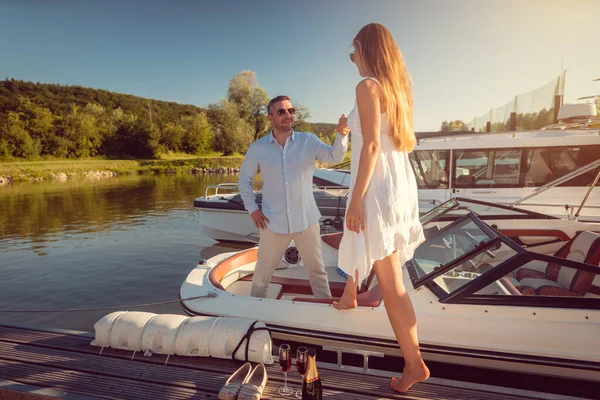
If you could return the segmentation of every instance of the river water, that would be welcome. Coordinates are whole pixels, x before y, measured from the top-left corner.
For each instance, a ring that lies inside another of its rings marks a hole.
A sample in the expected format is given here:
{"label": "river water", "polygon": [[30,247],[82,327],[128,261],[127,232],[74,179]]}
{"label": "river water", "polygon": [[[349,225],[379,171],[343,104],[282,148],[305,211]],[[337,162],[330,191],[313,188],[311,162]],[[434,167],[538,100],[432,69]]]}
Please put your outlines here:
{"label": "river water", "polygon": [[[232,249],[200,236],[198,218],[193,207],[193,200],[203,195],[206,184],[237,181],[234,175],[164,175],[160,176],[129,176],[94,181],[86,180],[71,180],[64,182],[22,183],[0,187],[0,309],[43,310],[121,306],[123,311],[129,306],[178,299],[180,285],[199,260]],[[0,322],[93,332],[93,323],[113,310],[73,312],[0,313]],[[159,313],[184,313],[178,303],[134,309]]]}

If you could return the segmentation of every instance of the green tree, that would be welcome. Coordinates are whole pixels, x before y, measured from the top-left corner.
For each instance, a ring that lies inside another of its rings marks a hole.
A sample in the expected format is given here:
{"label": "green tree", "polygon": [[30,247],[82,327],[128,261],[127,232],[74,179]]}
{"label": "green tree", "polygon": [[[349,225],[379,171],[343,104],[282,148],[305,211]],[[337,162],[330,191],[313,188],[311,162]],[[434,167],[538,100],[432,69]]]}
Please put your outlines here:
{"label": "green tree", "polygon": [[267,111],[266,109],[269,99],[265,90],[259,87],[255,72],[248,70],[234,75],[229,84],[227,95],[227,99],[237,105],[240,117],[249,123],[254,129],[254,141],[265,133],[268,128],[268,119],[266,115]]}
{"label": "green tree", "polygon": [[454,121],[443,121],[441,124],[440,131],[442,132],[463,131],[467,130],[466,125],[462,120],[456,120]]}
{"label": "green tree", "polygon": [[163,151],[172,151],[179,152],[183,147],[183,140],[186,132],[183,126],[178,123],[168,122],[163,130],[161,134],[159,148]]}
{"label": "green tree", "polygon": [[[98,131],[97,122],[97,118],[95,115],[86,113],[76,105],[72,105],[70,113],[63,118],[61,126],[61,136],[68,140],[69,143],[66,157],[79,158],[94,156],[98,154],[102,142],[102,138]],[[63,148],[61,152],[65,152]]]}
{"label": "green tree", "polygon": [[146,119],[141,118],[125,113],[119,121],[115,134],[105,144],[105,148],[108,154],[115,156],[122,157],[155,158],[158,149],[156,135],[156,129],[151,127]]}
{"label": "green tree", "polygon": [[31,137],[26,128],[26,123],[22,114],[14,112],[8,112],[8,121],[6,133],[2,139],[2,150],[5,156],[10,156],[26,158],[37,158],[41,153],[41,140],[38,138],[35,139]]}
{"label": "green tree", "polygon": [[18,110],[24,123],[24,127],[32,138],[32,139],[37,140],[41,143],[43,148],[46,148],[49,138],[53,136],[54,132],[54,116],[48,108],[42,107],[34,103],[30,98],[19,95],[17,97],[19,104]]}
{"label": "green tree", "polygon": [[331,144],[335,141],[336,134],[334,131],[336,124],[326,123],[310,123],[311,127],[309,131],[315,134],[320,138],[326,143]]}
{"label": "green tree", "polygon": [[181,124],[185,131],[182,146],[183,146],[182,150],[191,154],[201,154],[206,152],[210,149],[212,140],[212,127],[205,113],[200,113],[193,116],[185,116],[181,117]]}
{"label": "green tree", "polygon": [[246,152],[253,140],[254,136],[254,131],[248,122],[239,116],[239,111],[236,104],[223,99],[220,103],[209,105],[208,117],[213,127],[214,147],[215,150],[223,153],[223,155],[230,155],[235,152],[242,153]]}
{"label": "green tree", "polygon": [[300,132],[310,132],[312,129],[312,127],[308,120],[310,117],[310,113],[307,107],[302,104],[298,102],[294,102],[294,107],[296,111],[294,129]]}

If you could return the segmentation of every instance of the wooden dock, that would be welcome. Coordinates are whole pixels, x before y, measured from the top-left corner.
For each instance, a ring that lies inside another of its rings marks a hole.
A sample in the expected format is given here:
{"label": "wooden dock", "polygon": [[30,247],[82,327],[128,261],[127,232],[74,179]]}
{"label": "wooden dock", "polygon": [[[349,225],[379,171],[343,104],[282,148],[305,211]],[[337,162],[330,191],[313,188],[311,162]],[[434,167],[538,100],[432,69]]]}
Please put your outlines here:
{"label": "wooden dock", "polygon": [[[62,331],[0,325],[0,400],[7,399],[29,400],[58,398],[75,399],[216,399],[219,390],[231,374],[242,364],[238,361],[201,357],[187,357],[171,356],[165,366],[165,356],[155,354],[146,358],[139,352],[132,357],[132,352],[105,348],[99,356],[99,348],[89,345],[94,335],[84,332]],[[320,373],[323,381],[324,399],[333,400],[408,399],[468,399],[472,400],[545,399],[574,399],[563,396],[432,379],[428,382],[417,384],[405,394],[394,393],[389,387],[389,378],[321,368]],[[276,364],[267,366],[268,382],[262,399],[293,399],[277,395],[277,390],[283,383],[283,374]],[[293,370],[289,372],[288,384],[295,389],[301,388],[301,377]]]}

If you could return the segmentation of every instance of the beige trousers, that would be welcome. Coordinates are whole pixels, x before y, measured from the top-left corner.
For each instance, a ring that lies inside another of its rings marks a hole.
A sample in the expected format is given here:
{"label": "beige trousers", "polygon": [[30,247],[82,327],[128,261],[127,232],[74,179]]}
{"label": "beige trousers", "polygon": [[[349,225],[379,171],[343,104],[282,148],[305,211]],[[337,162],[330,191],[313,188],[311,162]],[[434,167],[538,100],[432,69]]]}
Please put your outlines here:
{"label": "beige trousers", "polygon": [[296,246],[305,266],[308,270],[309,280],[313,294],[317,298],[331,298],[331,294],[327,275],[322,257],[320,230],[318,221],[302,232],[287,234],[277,234],[267,228],[260,231],[260,235],[258,251],[258,258],[253,276],[251,296],[264,298],[267,294],[268,286],[275,269],[281,260],[292,239]]}

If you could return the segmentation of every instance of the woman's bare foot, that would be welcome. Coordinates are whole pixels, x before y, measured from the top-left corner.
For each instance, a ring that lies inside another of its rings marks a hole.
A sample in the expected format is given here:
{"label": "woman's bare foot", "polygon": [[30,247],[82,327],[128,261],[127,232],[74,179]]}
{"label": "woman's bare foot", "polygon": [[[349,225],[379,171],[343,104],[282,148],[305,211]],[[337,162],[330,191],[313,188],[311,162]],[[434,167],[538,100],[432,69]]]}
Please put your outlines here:
{"label": "woman's bare foot", "polygon": [[344,291],[341,297],[338,302],[333,301],[332,304],[336,309],[341,310],[351,309],[357,307],[357,286],[356,282],[358,281],[358,270],[355,270],[354,277],[349,275],[345,286]]}
{"label": "woman's bare foot", "polygon": [[356,297],[351,294],[344,292],[342,296],[337,303],[335,300],[332,304],[336,309],[341,310],[351,309],[357,307],[357,301]]}
{"label": "woman's bare foot", "polygon": [[391,388],[395,391],[401,392],[405,392],[409,390],[411,386],[418,382],[424,381],[428,379],[430,375],[430,371],[422,360],[414,365],[406,365],[403,371],[401,378],[392,378],[390,384]]}

